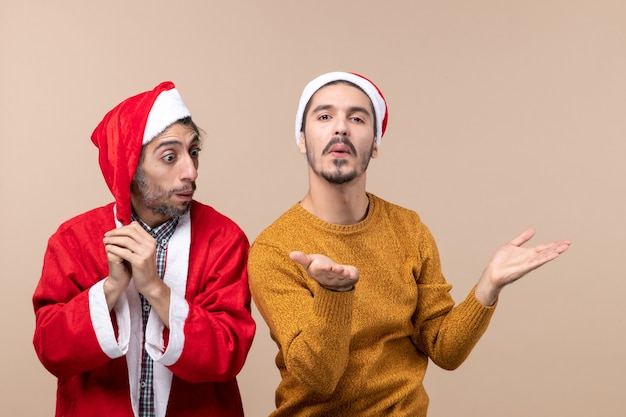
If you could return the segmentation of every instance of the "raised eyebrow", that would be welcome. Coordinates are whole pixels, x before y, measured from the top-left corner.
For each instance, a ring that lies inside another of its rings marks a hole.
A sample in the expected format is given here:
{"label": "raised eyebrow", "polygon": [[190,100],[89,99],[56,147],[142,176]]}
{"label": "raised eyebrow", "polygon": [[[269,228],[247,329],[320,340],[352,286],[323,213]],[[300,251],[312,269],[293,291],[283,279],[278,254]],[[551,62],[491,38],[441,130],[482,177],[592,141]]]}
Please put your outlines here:
{"label": "raised eyebrow", "polygon": [[[155,151],[157,151],[162,148],[166,147],[175,146],[183,146],[183,142],[176,140],[167,140],[169,141],[164,141],[159,143],[155,149]],[[197,134],[191,142],[190,145],[196,145],[200,143],[200,140]]]}
{"label": "raised eyebrow", "polygon": [[155,152],[161,149],[162,148],[174,146],[180,146],[183,144],[179,141],[175,140],[171,140],[167,141],[164,141],[159,143],[155,149]]}

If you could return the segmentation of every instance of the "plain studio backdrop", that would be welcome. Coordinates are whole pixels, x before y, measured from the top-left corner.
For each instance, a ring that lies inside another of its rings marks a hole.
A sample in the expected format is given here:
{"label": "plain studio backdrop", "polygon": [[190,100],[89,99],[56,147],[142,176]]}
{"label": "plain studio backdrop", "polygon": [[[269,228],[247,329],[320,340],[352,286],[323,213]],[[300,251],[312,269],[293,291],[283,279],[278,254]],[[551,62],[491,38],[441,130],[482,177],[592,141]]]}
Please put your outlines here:
{"label": "plain studio backdrop", "polygon": [[[0,6],[0,110],[2,219],[0,312],[2,370],[0,380],[0,414],[7,416],[53,416],[56,381],[39,363],[31,343],[34,325],[31,297],[38,280],[47,239],[65,219],[112,200],[97,165],[97,152],[88,137],[106,112],[124,98],[149,89],[165,79],[174,81],[199,125],[206,131],[196,197],[235,219],[253,242],[258,233],[304,195],[307,186],[306,163],[295,147],[293,128],[298,98],[305,84],[320,73],[336,70],[360,72],[374,80],[386,95],[390,110],[389,127],[368,173],[368,191],[417,211],[438,241],[445,273],[458,303],[471,290],[494,249],[531,225],[538,229],[533,243],[569,238],[574,243],[564,256],[504,290],[492,324],[467,361],[456,371],[446,372],[431,364],[424,384],[431,397],[430,416],[619,417],[626,415],[626,327],[624,313],[626,234],[625,208],[626,4],[623,0],[439,1],[179,1],[13,1],[3,0]],[[265,417],[273,408],[274,390],[280,378],[273,362],[277,349],[256,309],[257,335],[239,380],[247,417]]]}

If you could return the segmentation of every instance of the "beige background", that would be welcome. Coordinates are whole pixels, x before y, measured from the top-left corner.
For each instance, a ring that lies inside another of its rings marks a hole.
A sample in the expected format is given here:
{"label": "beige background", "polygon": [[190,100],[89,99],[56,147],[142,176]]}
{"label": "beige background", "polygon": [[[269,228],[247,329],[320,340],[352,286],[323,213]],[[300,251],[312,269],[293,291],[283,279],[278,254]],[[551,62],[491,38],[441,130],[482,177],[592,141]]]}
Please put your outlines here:
{"label": "beige background", "polygon": [[[461,301],[475,282],[493,250],[531,224],[539,231],[534,242],[570,238],[575,242],[566,255],[504,291],[493,324],[465,364],[453,373],[431,367],[425,385],[431,396],[430,416],[626,416],[626,326],[624,320],[625,194],[626,4],[623,0],[439,1],[182,1],[177,2],[112,0],[106,2],[2,0],[0,8],[0,110],[2,219],[0,293],[1,358],[0,414],[8,416],[52,416],[56,380],[40,366],[31,344],[34,320],[30,298],[38,279],[47,238],[63,220],[110,201],[89,136],[106,111],[122,99],[169,79],[175,81],[195,119],[207,131],[197,197],[237,220],[251,239],[306,192],[306,167],[293,142],[293,121],[300,90],[312,77],[330,70],[358,71],[378,82],[390,106],[390,124],[379,154],[369,171],[369,191],[418,211],[434,233],[456,301]],[[255,342],[239,379],[247,416],[265,416],[271,411],[278,375],[273,364],[276,349],[256,311],[258,326]]]}

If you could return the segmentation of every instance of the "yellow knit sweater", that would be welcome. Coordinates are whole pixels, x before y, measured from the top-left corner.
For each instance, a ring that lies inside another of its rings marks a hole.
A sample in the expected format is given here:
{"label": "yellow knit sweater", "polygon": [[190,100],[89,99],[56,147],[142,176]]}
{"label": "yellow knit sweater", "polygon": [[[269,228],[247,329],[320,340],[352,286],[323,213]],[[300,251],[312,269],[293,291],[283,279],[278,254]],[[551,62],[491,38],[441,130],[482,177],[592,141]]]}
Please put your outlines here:
{"label": "yellow knit sweater", "polygon": [[[356,225],[344,226],[330,224],[318,219],[296,204],[259,235],[251,248],[249,259],[249,278],[253,299],[269,327],[271,336],[278,346],[276,361],[282,380],[276,392],[276,409],[272,416],[359,416],[426,416],[428,397],[422,385],[429,358],[443,369],[454,369],[463,362],[487,327],[494,310],[479,303],[471,292],[456,308],[449,294],[451,287],[444,279],[434,238],[416,213],[369,194],[370,203],[367,218]],[[360,271],[360,280],[351,292],[335,292],[324,289],[312,279],[300,265],[290,260],[288,255],[293,250],[326,255],[338,263],[355,265]]]}

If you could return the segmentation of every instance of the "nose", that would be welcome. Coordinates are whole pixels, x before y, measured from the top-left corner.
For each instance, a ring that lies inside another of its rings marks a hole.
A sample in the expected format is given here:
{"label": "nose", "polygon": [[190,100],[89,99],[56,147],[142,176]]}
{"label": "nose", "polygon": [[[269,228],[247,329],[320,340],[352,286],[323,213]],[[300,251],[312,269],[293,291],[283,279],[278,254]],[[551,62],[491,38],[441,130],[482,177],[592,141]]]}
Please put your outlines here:
{"label": "nose", "polygon": [[338,117],[334,120],[336,120],[335,131],[335,135],[343,136],[347,136],[349,131],[348,126],[347,120],[344,118]]}
{"label": "nose", "polygon": [[197,170],[198,168],[197,160],[193,158],[189,155],[181,161],[181,181],[190,181],[192,182],[197,180],[198,174]]}

